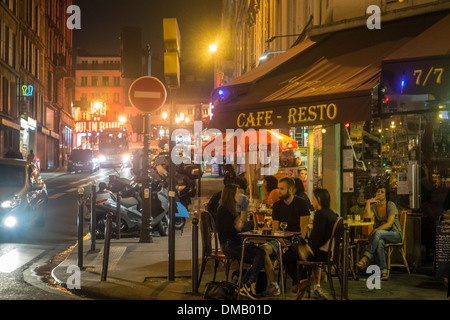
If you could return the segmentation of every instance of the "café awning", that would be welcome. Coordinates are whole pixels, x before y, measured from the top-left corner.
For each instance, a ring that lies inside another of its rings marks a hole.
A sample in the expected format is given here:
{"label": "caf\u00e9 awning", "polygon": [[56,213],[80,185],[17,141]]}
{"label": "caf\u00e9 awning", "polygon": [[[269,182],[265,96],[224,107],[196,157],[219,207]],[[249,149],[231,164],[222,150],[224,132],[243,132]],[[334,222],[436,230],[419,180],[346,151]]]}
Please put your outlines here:
{"label": "caf\u00e9 awning", "polygon": [[[371,119],[372,90],[380,82],[381,66],[383,59],[441,19],[443,15],[429,15],[383,23],[381,29],[356,28],[335,32],[326,36],[314,43],[307,45],[301,43],[297,46],[305,45],[299,50],[295,47],[276,57],[282,63],[273,62],[273,68],[259,73],[255,71],[248,81],[243,77],[215,90],[213,94],[214,109],[210,128],[224,129],[249,128],[285,128],[295,126],[342,123],[366,120]],[[292,55],[294,49],[299,51]],[[291,55],[288,60],[286,55]]]}
{"label": "caf\u00e9 awning", "polygon": [[450,13],[429,28],[397,50],[386,57],[382,64],[382,82],[386,84],[390,93],[401,94],[433,94],[437,100],[446,100],[450,99],[450,31]]}

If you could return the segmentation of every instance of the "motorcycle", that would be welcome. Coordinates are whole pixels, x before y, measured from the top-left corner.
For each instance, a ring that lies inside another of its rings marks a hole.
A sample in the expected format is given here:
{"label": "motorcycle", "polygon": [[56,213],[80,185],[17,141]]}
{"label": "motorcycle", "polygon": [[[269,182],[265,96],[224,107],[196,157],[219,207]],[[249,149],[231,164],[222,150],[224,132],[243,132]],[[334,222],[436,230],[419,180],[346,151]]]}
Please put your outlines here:
{"label": "motorcycle", "polygon": [[[117,226],[116,222],[117,206],[117,199],[115,194],[106,188],[106,183],[99,183],[99,190],[96,194],[96,202],[95,206],[96,210],[96,238],[103,238],[105,233],[106,220],[106,216],[109,211],[113,214],[112,224],[113,234]],[[160,236],[168,236],[169,221],[168,198],[168,192],[163,188],[161,184],[156,184],[152,189],[152,212],[151,227],[153,231],[158,231]],[[142,223],[142,212],[138,209],[139,201],[133,197],[120,197],[120,232],[128,233],[140,231]],[[90,209],[91,204],[91,200],[89,196],[84,204]]]}
{"label": "motorcycle", "polygon": [[[191,198],[195,197],[197,191],[196,180],[200,178],[202,175],[200,168],[196,165],[182,164],[176,166],[176,171],[175,176],[177,187],[177,207],[178,211],[175,215],[175,229],[182,230],[186,222],[186,218],[190,218],[189,211],[189,206],[191,203]],[[165,182],[165,186],[168,186],[169,154],[168,152],[167,152],[161,152],[153,158],[153,166],[159,179]]]}

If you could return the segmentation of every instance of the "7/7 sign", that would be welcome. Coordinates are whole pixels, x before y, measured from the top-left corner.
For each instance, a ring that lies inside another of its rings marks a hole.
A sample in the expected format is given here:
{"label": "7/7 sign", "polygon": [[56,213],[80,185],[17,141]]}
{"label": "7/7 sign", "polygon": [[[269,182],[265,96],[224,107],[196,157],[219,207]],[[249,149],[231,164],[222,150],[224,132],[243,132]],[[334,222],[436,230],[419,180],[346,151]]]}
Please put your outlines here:
{"label": "7/7 sign", "polygon": [[389,62],[383,63],[382,69],[382,82],[387,83],[393,93],[402,94],[433,94],[437,98],[449,99],[448,87],[450,84],[450,59],[436,59],[400,62]]}

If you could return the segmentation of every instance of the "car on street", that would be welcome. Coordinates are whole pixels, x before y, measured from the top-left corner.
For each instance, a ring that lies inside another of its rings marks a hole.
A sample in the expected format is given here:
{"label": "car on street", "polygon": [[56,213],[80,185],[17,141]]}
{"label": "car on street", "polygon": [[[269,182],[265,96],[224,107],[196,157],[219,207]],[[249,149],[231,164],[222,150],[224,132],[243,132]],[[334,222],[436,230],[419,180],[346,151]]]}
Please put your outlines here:
{"label": "car on street", "polygon": [[34,163],[25,160],[13,159],[6,159],[0,159],[0,228],[2,233],[9,233],[16,236],[20,236],[26,233],[29,227],[33,225],[44,226],[46,217],[48,198],[48,194],[45,182],[41,178],[39,171]]}
{"label": "car on street", "polygon": [[96,154],[93,150],[89,149],[73,149],[69,157],[68,162],[68,172],[77,171],[86,171],[93,172],[99,170],[100,166],[99,160]]}

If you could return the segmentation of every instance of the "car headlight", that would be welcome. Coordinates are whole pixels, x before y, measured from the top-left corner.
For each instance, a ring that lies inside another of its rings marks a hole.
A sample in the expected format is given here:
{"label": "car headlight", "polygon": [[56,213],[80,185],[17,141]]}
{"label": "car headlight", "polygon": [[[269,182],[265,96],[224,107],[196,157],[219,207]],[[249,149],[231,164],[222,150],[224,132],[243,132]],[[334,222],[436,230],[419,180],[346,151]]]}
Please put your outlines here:
{"label": "car headlight", "polygon": [[102,162],[106,161],[106,157],[102,155],[101,154],[98,158],[100,162]]}
{"label": "car headlight", "polygon": [[5,218],[4,222],[5,226],[9,228],[13,228],[17,223],[17,219],[13,216],[9,216]]}
{"label": "car headlight", "polygon": [[6,200],[1,202],[0,207],[4,209],[11,209],[19,205],[20,205],[20,197],[18,196],[14,196],[14,198]]}

